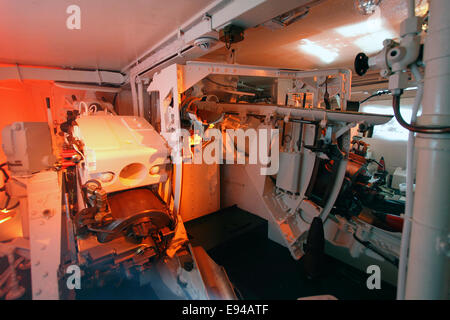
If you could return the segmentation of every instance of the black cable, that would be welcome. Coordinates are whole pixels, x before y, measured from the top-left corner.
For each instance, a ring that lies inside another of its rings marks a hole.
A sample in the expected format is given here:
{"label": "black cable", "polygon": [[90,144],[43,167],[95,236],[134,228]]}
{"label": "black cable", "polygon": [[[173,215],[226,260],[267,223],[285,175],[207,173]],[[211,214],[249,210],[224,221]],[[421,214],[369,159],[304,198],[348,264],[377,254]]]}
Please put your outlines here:
{"label": "black cable", "polygon": [[15,204],[12,206],[6,209],[7,210],[9,211],[14,209],[18,207],[20,205],[20,201],[17,201],[16,204]]}
{"label": "black cable", "polygon": [[445,133],[450,133],[450,127],[433,127],[417,126],[407,123],[403,118],[400,111],[400,94],[398,94],[393,96],[393,105],[394,115],[399,124],[403,127],[410,131],[420,133],[434,134]]}
{"label": "black cable", "polygon": [[0,188],[0,192],[5,192],[6,200],[4,206],[5,207],[0,208],[0,210],[7,210],[9,211],[14,209],[18,207],[20,203],[20,201],[18,201],[12,206],[8,208],[9,203],[11,199],[11,197],[7,191],[6,188],[6,184],[10,177],[9,176],[4,168],[3,167],[7,164],[6,162],[1,164],[0,165],[0,171],[3,173],[4,177],[4,186]]}
{"label": "black cable", "polygon": [[8,192],[6,190],[5,192],[6,200],[4,205],[1,209],[0,207],[0,210],[8,210],[7,208],[9,204],[11,198]]}
{"label": "black cable", "polygon": [[115,93],[112,103],[113,106],[113,110],[117,113],[118,113],[117,110],[116,105],[116,101],[118,94],[119,93]]}
{"label": "black cable", "polygon": [[3,173],[4,177],[4,182],[6,185],[6,181],[7,183],[9,179],[10,178],[5,169],[3,167],[7,164],[6,162],[0,165],[0,171]]}
{"label": "black cable", "polygon": [[327,110],[330,110],[331,108],[331,104],[329,95],[327,85],[328,80],[328,76],[327,75],[325,82],[325,87],[326,85],[324,96],[324,102]]}
{"label": "black cable", "polygon": [[373,162],[377,164],[379,166],[383,168],[383,170],[385,170],[385,166],[379,162],[373,159],[367,159],[368,162]]}
{"label": "black cable", "polygon": [[381,90],[383,91],[378,91],[374,94],[371,95],[365,99],[359,102],[359,104],[361,104],[365,102],[374,97],[379,96],[386,94],[392,93],[389,91],[391,90]]}

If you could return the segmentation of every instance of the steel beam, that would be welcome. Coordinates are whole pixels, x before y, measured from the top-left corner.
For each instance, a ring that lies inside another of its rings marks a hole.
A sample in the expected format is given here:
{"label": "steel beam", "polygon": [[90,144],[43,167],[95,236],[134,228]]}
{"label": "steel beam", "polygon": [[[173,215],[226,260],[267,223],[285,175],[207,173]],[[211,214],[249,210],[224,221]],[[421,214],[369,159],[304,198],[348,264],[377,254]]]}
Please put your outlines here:
{"label": "steel beam", "polygon": [[52,68],[34,67],[12,66],[0,67],[0,80],[9,80],[13,79],[20,80],[46,80],[57,81],[72,82],[85,83],[106,84],[121,85],[125,82],[125,78],[120,72],[102,71],[97,70],[93,71],[65,69]]}

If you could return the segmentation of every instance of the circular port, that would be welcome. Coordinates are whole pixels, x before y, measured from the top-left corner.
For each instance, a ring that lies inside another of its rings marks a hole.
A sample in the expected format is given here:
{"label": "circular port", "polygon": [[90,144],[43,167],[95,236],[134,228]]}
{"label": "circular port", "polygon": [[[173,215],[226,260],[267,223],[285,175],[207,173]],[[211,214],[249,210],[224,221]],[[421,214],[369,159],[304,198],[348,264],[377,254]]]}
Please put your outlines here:
{"label": "circular port", "polygon": [[112,172],[101,172],[99,173],[92,174],[89,176],[93,179],[101,180],[100,181],[101,183],[105,183],[106,184],[111,182],[114,180],[115,174]]}
{"label": "circular port", "polygon": [[149,172],[151,175],[155,175],[159,173],[160,171],[160,167],[157,165],[156,165],[152,167]]}
{"label": "circular port", "polygon": [[133,163],[124,167],[121,171],[119,175],[119,179],[122,184],[126,186],[134,186],[141,182],[146,176],[147,172],[146,168],[143,164],[139,163]]}

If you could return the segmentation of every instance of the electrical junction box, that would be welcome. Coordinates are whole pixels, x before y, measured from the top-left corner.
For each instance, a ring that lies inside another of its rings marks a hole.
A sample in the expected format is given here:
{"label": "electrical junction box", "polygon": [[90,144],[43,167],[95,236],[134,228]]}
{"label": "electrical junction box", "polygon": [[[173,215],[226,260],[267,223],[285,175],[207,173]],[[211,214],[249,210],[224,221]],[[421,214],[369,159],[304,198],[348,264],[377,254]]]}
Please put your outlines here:
{"label": "electrical junction box", "polygon": [[301,155],[302,153],[296,152],[280,152],[279,161],[279,169],[276,180],[276,185],[277,187],[290,192],[294,194],[299,192],[300,182]]}
{"label": "electrical junction box", "polygon": [[401,167],[397,167],[394,172],[393,175],[393,177],[391,187],[395,189],[400,189],[400,184],[405,183],[406,183],[406,176],[407,174],[405,169],[404,171]]}
{"label": "electrical junction box", "polygon": [[48,169],[54,165],[56,158],[53,154],[51,133],[47,122],[16,122],[12,124],[4,127],[2,131],[2,147],[7,159],[9,171],[15,176],[27,175]]}

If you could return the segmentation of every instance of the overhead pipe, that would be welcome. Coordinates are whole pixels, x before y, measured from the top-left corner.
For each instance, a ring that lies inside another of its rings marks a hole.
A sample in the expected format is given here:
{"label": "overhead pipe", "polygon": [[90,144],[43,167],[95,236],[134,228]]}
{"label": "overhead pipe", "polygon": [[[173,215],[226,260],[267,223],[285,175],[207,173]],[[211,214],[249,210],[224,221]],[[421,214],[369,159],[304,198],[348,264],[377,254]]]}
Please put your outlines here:
{"label": "overhead pipe", "polygon": [[138,116],[139,114],[139,109],[138,96],[136,90],[136,82],[137,76],[135,75],[130,75],[130,82],[132,98],[133,114],[133,115]]}
{"label": "overhead pipe", "polygon": [[144,96],[143,81],[138,76],[137,87],[137,92],[138,98],[137,96],[138,104],[138,115],[142,117],[144,116]]}
{"label": "overhead pipe", "polygon": [[12,66],[0,67],[0,80],[42,80],[59,81],[85,83],[93,83],[97,84],[100,82],[115,85],[121,85],[125,82],[125,78],[121,73],[117,72],[95,70],[95,71],[80,70],[53,68],[27,66],[17,66]]}

